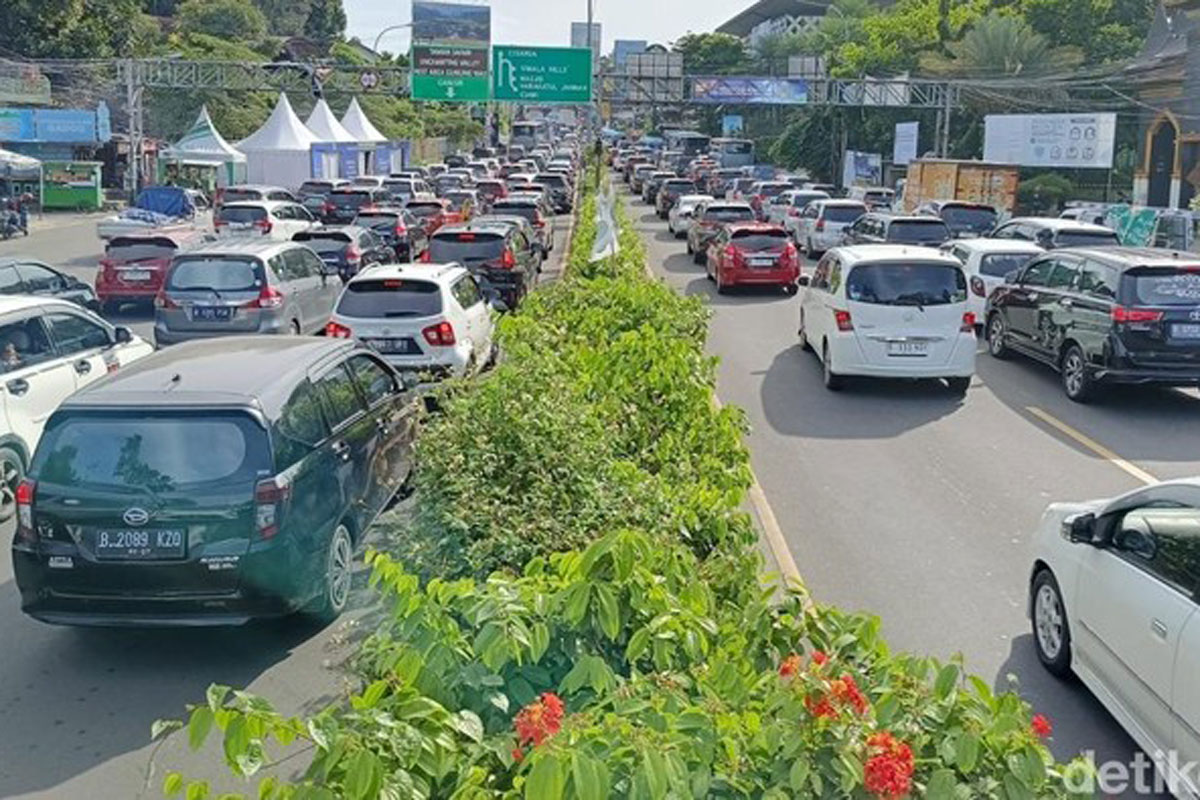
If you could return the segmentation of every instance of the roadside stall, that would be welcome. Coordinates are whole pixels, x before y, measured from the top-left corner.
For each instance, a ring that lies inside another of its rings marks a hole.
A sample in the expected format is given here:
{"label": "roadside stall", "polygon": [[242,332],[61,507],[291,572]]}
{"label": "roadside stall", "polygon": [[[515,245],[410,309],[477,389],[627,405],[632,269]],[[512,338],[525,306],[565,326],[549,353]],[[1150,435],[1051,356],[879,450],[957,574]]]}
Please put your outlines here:
{"label": "roadside stall", "polygon": [[35,158],[6,150],[0,149],[0,199],[27,194],[39,196],[41,189],[42,162]]}
{"label": "roadside stall", "polygon": [[[314,159],[313,177],[329,179],[334,178],[352,179],[360,175],[359,146],[357,139],[335,117],[325,100],[321,99],[316,104],[306,123],[306,127],[321,146],[321,152],[331,154],[333,158],[323,157],[319,160]],[[316,171],[316,167],[319,162],[321,169],[320,175]]]}
{"label": "roadside stall", "polygon": [[41,203],[43,209],[78,210],[97,210],[103,207],[104,201],[101,180],[102,163],[86,161],[46,161],[42,166]]}
{"label": "roadside stall", "polygon": [[178,185],[203,191],[210,197],[215,194],[215,189],[246,182],[247,160],[245,155],[226,141],[216,129],[206,108],[202,106],[197,120],[182,138],[159,154],[158,165],[158,183]]}
{"label": "roadside stall", "polygon": [[388,175],[394,170],[404,169],[403,156],[399,165],[395,164],[395,155],[397,150],[373,124],[363,111],[356,98],[353,98],[341,122],[343,127],[356,139],[359,145],[358,165],[360,174],[369,175]]}

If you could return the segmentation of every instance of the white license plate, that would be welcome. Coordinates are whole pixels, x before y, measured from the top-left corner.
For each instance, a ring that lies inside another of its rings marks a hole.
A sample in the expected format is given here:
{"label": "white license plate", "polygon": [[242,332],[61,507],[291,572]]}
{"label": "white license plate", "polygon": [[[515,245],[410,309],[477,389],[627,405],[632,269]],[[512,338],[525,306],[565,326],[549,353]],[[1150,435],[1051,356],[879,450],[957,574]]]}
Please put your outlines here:
{"label": "white license plate", "polygon": [[887,343],[887,351],[889,356],[912,357],[922,357],[928,355],[928,343],[921,341],[896,341]]}
{"label": "white license plate", "polygon": [[130,281],[143,281],[151,279],[151,272],[148,270],[124,270],[120,272],[120,276],[125,280]]}
{"label": "white license plate", "polygon": [[752,258],[748,260],[749,266],[761,268],[766,267],[771,267],[775,265],[775,260],[772,258]]}
{"label": "white license plate", "polygon": [[1181,339],[1200,339],[1200,324],[1192,324],[1173,324],[1171,327],[1171,334],[1172,338]]}

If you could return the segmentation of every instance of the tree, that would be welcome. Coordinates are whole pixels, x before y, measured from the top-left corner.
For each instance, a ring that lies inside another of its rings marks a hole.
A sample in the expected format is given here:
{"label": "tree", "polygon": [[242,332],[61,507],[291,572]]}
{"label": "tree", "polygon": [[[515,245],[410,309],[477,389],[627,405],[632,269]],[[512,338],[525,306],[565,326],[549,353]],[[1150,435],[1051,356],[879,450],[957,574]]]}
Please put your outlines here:
{"label": "tree", "polygon": [[269,32],[273,35],[288,37],[302,35],[311,10],[311,0],[254,0],[255,5],[262,11],[267,20]]}
{"label": "tree", "polygon": [[688,33],[674,43],[673,50],[683,55],[685,73],[702,75],[709,74],[734,74],[745,70],[749,65],[749,60],[745,45],[740,38],[724,33]]}
{"label": "tree", "polygon": [[347,20],[341,0],[311,0],[311,7],[303,29],[304,35],[309,38],[330,46],[335,41],[341,39],[345,31]]}
{"label": "tree", "polygon": [[788,58],[795,55],[815,54],[815,51],[809,49],[809,37],[801,34],[778,33],[765,36],[758,41],[754,48],[754,55],[759,66],[759,70],[767,74],[787,74]]}
{"label": "tree", "polygon": [[107,58],[137,55],[139,36],[146,30],[140,23],[142,7],[140,0],[0,0],[0,48],[31,58]]}
{"label": "tree", "polygon": [[1042,77],[1074,68],[1084,59],[1082,54],[1077,48],[1056,48],[1043,36],[1035,31],[1021,18],[993,12],[977,22],[959,41],[948,45],[952,57],[929,56],[921,62],[926,71],[948,76],[979,78],[1008,77]]}
{"label": "tree", "polygon": [[1021,14],[1035,31],[1041,34],[1053,45],[1077,47],[1084,53],[1088,63],[1099,63],[1127,58],[1136,54],[1141,46],[1153,17],[1153,4],[1145,0],[1023,0],[1020,6]]}
{"label": "tree", "polygon": [[264,14],[247,0],[187,0],[179,6],[177,16],[180,32],[203,34],[231,41],[253,41],[261,39],[267,32],[267,22]]}

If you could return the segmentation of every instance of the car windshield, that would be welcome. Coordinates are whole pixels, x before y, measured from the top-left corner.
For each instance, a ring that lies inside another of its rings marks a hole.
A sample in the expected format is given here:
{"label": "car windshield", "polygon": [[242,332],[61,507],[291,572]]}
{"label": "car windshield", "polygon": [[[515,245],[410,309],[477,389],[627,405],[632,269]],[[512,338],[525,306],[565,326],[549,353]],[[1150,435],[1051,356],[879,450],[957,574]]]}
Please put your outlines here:
{"label": "car windshield", "polygon": [[943,208],[940,215],[943,221],[953,230],[963,230],[977,232],[989,232],[996,226],[998,216],[994,209],[989,208],[951,205]]}
{"label": "car windshield", "polygon": [[837,206],[825,206],[821,216],[827,221],[835,223],[850,223],[857,219],[867,212],[865,206],[851,206],[839,205]]}
{"label": "car windshield", "polygon": [[944,264],[912,263],[884,263],[880,264],[861,264],[852,268],[847,279],[846,292],[849,299],[856,302],[883,305],[933,306],[964,302],[966,298],[966,281],[962,268]]}
{"label": "car windshield", "polygon": [[887,236],[889,242],[922,244],[923,243],[941,243],[950,237],[950,232],[946,224],[939,220],[931,219],[927,221],[921,220],[897,220],[889,226]]}
{"label": "car windshield", "polygon": [[782,249],[788,241],[788,233],[781,231],[735,231],[732,235],[732,242],[738,249],[746,251],[756,251]]}
{"label": "car windshield", "polygon": [[993,253],[983,255],[980,261],[979,271],[981,275],[992,277],[1004,278],[1011,272],[1022,269],[1032,256],[1028,253]]}
{"label": "car windshield", "polygon": [[456,262],[460,263],[486,261],[500,258],[505,248],[505,238],[502,234],[493,232],[445,232],[436,234],[430,244],[430,256],[432,261],[437,263]]}
{"label": "car windshield", "polygon": [[106,258],[117,263],[132,263],[153,260],[169,259],[174,255],[177,248],[172,240],[164,238],[145,239],[123,238],[119,237],[110,241],[106,249]]}
{"label": "car windshield", "polygon": [[367,192],[336,192],[329,195],[329,202],[340,208],[357,208],[370,202],[372,196]]}
{"label": "car windshield", "polygon": [[169,273],[167,289],[181,291],[213,291],[217,293],[255,291],[264,285],[262,265],[254,259],[242,257],[195,256],[177,259]]}
{"label": "car windshield", "polygon": [[255,206],[225,206],[217,213],[216,220],[227,224],[248,224],[267,219],[268,213],[264,208]]}
{"label": "car windshield", "polygon": [[1200,306],[1200,266],[1190,266],[1185,268],[1173,267],[1140,268],[1128,271],[1125,275],[1125,280],[1134,303],[1139,305],[1158,306]]}
{"label": "car windshield", "polygon": [[1068,230],[1061,230],[1057,235],[1055,241],[1057,247],[1095,246],[1117,246],[1121,244],[1116,232],[1103,231]]}
{"label": "car windshield", "polygon": [[405,279],[378,279],[374,280],[356,280],[347,285],[341,296],[336,311],[339,316],[354,318],[420,318],[440,314],[442,310],[441,293],[438,284],[428,281]]}
{"label": "car windshield", "polygon": [[139,491],[160,495],[204,484],[252,484],[271,468],[266,432],[248,415],[234,413],[218,415],[183,413],[98,415],[69,416],[48,428],[32,468],[39,481],[61,487],[90,487]]}
{"label": "car windshield", "polygon": [[350,235],[343,233],[326,233],[324,234],[303,234],[296,236],[295,240],[304,244],[321,255],[339,254],[349,246],[351,242]]}

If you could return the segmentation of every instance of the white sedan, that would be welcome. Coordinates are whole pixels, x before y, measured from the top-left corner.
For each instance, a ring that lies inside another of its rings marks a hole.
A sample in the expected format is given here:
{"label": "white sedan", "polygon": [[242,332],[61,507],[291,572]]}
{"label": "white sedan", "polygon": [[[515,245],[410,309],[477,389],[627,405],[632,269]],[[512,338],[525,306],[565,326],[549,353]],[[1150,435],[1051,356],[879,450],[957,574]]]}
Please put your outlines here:
{"label": "white sedan", "polygon": [[1064,677],[1072,672],[1092,691],[1146,753],[1173,753],[1179,757],[1159,763],[1175,797],[1200,798],[1200,775],[1176,767],[1200,762],[1200,622],[1196,594],[1200,576],[1200,477],[1152,485],[1111,500],[1053,504],[1046,510],[1036,534],[1029,605],[1035,647],[1040,661],[1053,674]]}
{"label": "white sedan", "polygon": [[681,238],[687,235],[689,224],[698,205],[715,200],[713,196],[704,194],[682,195],[670,210],[668,216],[668,230],[677,238]]}

